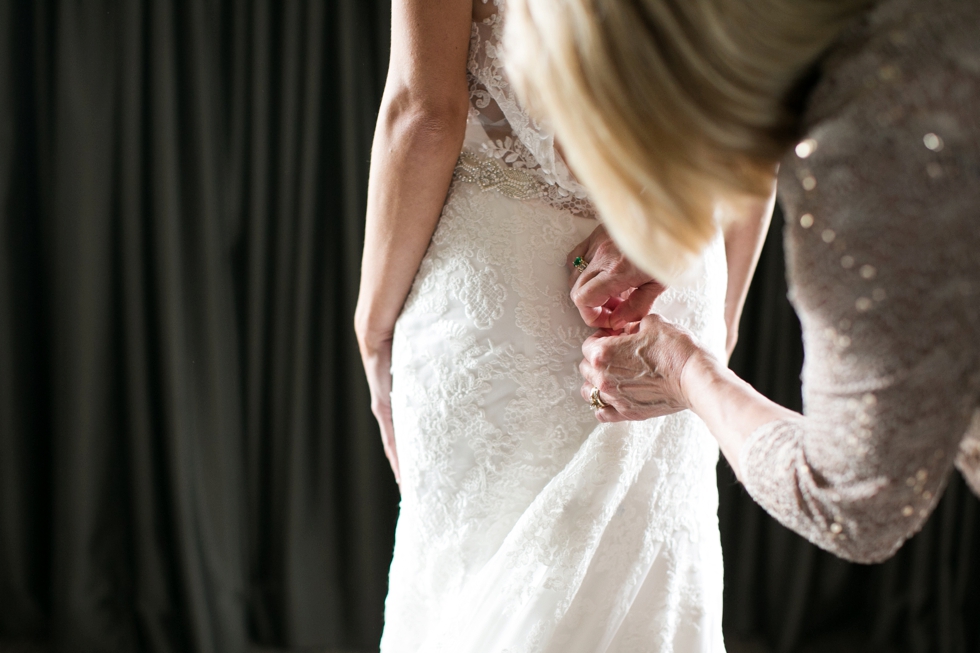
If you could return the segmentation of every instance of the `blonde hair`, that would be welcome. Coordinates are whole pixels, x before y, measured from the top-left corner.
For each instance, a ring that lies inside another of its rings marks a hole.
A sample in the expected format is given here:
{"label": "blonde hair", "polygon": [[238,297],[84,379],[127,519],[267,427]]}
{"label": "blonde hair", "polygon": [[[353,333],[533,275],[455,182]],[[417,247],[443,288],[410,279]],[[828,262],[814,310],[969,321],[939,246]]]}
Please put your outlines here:
{"label": "blonde hair", "polygon": [[504,48],[510,78],[529,108],[552,122],[572,169],[587,186],[614,238],[630,258],[664,281],[674,278],[718,231],[714,213],[721,204],[769,195],[776,163],[799,136],[799,106],[794,94],[818,59],[852,17],[869,4],[869,0],[508,0]]}

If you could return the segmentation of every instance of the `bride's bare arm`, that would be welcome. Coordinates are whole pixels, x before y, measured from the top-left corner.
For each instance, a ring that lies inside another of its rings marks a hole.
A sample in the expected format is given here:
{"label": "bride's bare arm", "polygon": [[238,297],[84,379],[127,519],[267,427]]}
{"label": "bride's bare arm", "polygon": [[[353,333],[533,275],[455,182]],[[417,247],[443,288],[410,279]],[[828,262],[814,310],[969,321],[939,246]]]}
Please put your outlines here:
{"label": "bride's bare arm", "polygon": [[385,448],[397,480],[399,476],[390,411],[390,363],[392,331],[441,213],[464,136],[468,102],[466,62],[472,17],[471,0],[395,0],[392,4],[392,34],[390,63],[372,150],[360,290],[355,316],[355,329],[372,395],[372,408],[380,424]]}

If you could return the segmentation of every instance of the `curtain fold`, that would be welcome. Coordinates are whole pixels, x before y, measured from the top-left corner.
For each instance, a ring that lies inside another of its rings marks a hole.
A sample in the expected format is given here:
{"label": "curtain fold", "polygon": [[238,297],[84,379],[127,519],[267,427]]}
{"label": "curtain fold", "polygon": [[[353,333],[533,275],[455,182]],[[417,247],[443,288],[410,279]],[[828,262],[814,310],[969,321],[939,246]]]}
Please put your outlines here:
{"label": "curtain fold", "polygon": [[[370,143],[387,66],[390,5],[383,0],[0,0],[0,637],[43,637],[59,652],[236,653],[249,645],[377,651],[398,499],[373,418],[351,326],[359,275]],[[848,628],[902,651],[980,651],[980,502],[955,478],[932,520],[892,561],[870,568],[837,561],[780,527],[751,502],[721,463],[721,516],[726,562],[726,629],[766,636],[779,651],[791,651],[825,632]],[[752,288],[732,366],[763,392],[786,406],[799,409],[800,331],[786,298],[780,224],[777,217]]]}
{"label": "curtain fold", "polygon": [[50,399],[46,343],[48,339],[45,315],[47,278],[40,264],[41,236],[37,216],[38,208],[37,113],[31,87],[35,63],[31,46],[31,15],[24,3],[0,0],[0,109],[0,632],[12,635],[27,635],[44,627],[50,603],[49,589],[51,470],[47,463],[51,455]]}

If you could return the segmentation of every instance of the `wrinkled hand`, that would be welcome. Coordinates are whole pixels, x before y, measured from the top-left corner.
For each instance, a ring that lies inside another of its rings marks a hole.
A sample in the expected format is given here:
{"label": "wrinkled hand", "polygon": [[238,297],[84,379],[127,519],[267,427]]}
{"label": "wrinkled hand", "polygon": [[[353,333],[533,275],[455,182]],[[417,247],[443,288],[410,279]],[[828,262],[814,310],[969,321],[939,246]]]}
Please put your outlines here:
{"label": "wrinkled hand", "polygon": [[[648,314],[658,297],[666,288],[630,262],[619,250],[604,227],[600,225],[568,255],[566,263],[570,270],[571,297],[586,324],[592,327],[607,329],[620,329]],[[582,257],[588,264],[584,273],[574,267],[575,257]]]}
{"label": "wrinkled hand", "polygon": [[362,356],[371,394],[371,408],[379,424],[384,451],[395,477],[396,483],[400,484],[400,474],[391,409],[391,388],[392,384],[391,367],[391,353],[392,341],[389,339],[369,347],[362,344],[361,349]]}
{"label": "wrinkled hand", "polygon": [[674,413],[689,407],[689,403],[683,392],[681,380],[685,365],[695,356],[710,355],[703,351],[689,332],[672,324],[658,315],[649,315],[620,332],[601,330],[583,343],[584,360],[580,364],[580,371],[585,381],[582,387],[582,397],[588,402],[593,386],[599,389],[600,397],[608,406],[595,412],[599,422],[614,422],[628,420],[642,420]]}

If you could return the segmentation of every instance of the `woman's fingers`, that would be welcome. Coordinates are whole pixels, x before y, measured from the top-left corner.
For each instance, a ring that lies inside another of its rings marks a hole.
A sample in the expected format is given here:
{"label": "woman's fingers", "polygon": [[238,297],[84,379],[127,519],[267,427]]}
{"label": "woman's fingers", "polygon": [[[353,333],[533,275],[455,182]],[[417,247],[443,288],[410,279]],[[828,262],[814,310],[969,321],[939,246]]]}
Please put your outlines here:
{"label": "woman's fingers", "polygon": [[595,411],[595,416],[598,421],[604,423],[611,423],[616,422],[629,421],[629,418],[621,414],[613,406],[608,406],[605,408]]}
{"label": "woman's fingers", "polygon": [[665,286],[657,282],[653,281],[636,288],[611,311],[607,319],[607,326],[614,328],[623,328],[632,323],[637,322],[650,313],[656,300],[665,291]]}
{"label": "woman's fingers", "polygon": [[600,269],[597,264],[595,271],[590,274],[590,268],[581,275],[571,289],[571,298],[587,325],[597,328],[607,328],[612,326],[609,322],[609,317],[613,312],[608,306],[612,301],[622,303],[622,295],[635,287],[629,278],[622,276],[618,276],[606,270]]}
{"label": "woman's fingers", "polygon": [[606,362],[606,351],[610,343],[604,341],[617,333],[608,329],[600,329],[591,336],[585,340],[582,346],[584,361],[588,362],[592,368],[598,367]]}
{"label": "woman's fingers", "polygon": [[593,387],[599,388],[600,383],[605,385],[598,372],[586,358],[579,362],[579,370],[584,382],[581,389],[581,395],[585,401],[591,402],[591,391]]}
{"label": "woman's fingers", "polygon": [[[599,399],[607,405],[598,409],[593,409],[596,419],[600,422],[606,423],[627,421],[629,418],[622,414],[612,403],[613,400],[611,396],[603,394],[601,390],[599,392]],[[591,405],[593,388],[598,387],[588,378],[598,379],[598,374],[584,359],[580,365],[580,371],[587,380],[581,387],[581,394],[583,399]]]}
{"label": "woman's fingers", "polygon": [[632,335],[639,332],[640,327],[643,322],[638,321],[632,322],[626,324],[621,332],[625,335]]}
{"label": "woman's fingers", "polygon": [[394,475],[396,483],[400,486],[400,468],[397,453],[397,448],[394,436],[394,430],[392,422],[390,418],[384,422],[380,422],[384,451],[388,459]]}
{"label": "woman's fingers", "polygon": [[[593,389],[598,389],[600,400],[604,403],[611,406],[614,401],[612,394],[608,392],[609,386],[603,378],[601,373],[592,366],[588,361],[583,359],[579,365],[579,370],[584,380],[581,390],[581,396],[586,402],[591,404]],[[607,391],[603,392],[604,387]]]}
{"label": "woman's fingers", "polygon": [[[570,253],[567,260],[570,272],[571,297],[587,325],[599,328],[621,327],[628,322],[637,320],[647,313],[664,288],[627,259],[609,237],[604,228],[600,226]],[[587,263],[585,269],[581,269],[581,262]]]}
{"label": "woman's fingers", "polygon": [[586,250],[586,241],[584,241],[570,252],[566,260],[566,266],[569,271],[568,283],[570,288],[574,286],[582,272],[575,264],[575,261],[580,258],[584,258],[583,256]]}
{"label": "woman's fingers", "polygon": [[[566,259],[566,266],[570,272],[569,279],[569,286],[573,287],[579,280],[581,276],[587,273],[589,278],[598,272],[600,266],[596,265],[591,266],[591,272],[588,268],[596,257],[597,245],[608,237],[603,226],[599,225],[593,232],[570,251]],[[585,269],[576,265],[577,262],[585,265]]]}
{"label": "woman's fingers", "polygon": [[395,447],[386,440],[383,444],[385,454],[394,475],[396,483],[400,485],[400,472]]}
{"label": "woman's fingers", "polygon": [[604,421],[615,421],[620,418],[638,420],[667,415],[685,408],[686,401],[680,390],[679,378],[685,361],[698,348],[687,332],[659,316],[651,315],[636,323],[630,323],[624,331],[601,330],[586,340],[582,346],[583,356],[579,368],[586,385],[582,388],[583,398],[588,401],[592,386],[598,388],[602,400],[615,410],[596,416]]}

